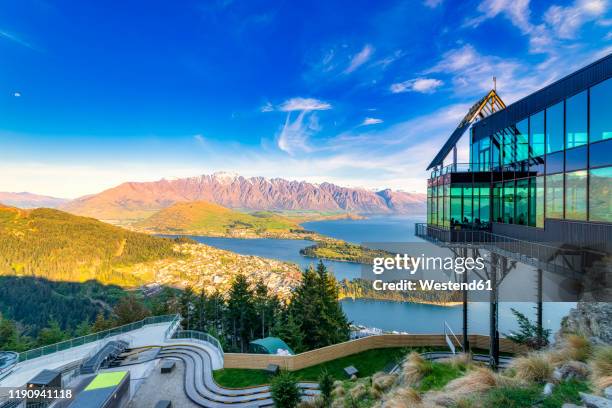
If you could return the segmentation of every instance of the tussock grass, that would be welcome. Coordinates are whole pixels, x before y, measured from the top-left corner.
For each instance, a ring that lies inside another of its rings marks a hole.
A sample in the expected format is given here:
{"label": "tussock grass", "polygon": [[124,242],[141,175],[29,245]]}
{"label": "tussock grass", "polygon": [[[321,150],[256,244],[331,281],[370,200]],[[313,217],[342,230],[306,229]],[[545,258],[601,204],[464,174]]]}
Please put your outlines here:
{"label": "tussock grass", "polygon": [[354,387],[350,389],[349,394],[352,399],[356,401],[357,401],[363,398],[368,392],[367,388],[364,383],[359,383],[354,386]]}
{"label": "tussock grass", "polygon": [[547,380],[551,377],[553,370],[553,366],[550,360],[550,356],[546,353],[531,353],[525,356],[514,359],[511,366],[515,373],[515,378],[525,382],[534,382],[541,383]]}
{"label": "tussock grass", "polygon": [[410,387],[399,387],[394,389],[389,397],[384,404],[384,408],[413,408],[421,406],[422,399],[417,391]]}
{"label": "tussock grass", "polygon": [[555,365],[561,364],[573,360],[585,362],[592,354],[592,348],[590,342],[586,337],[576,334],[567,334],[561,339],[558,347],[554,350],[550,352],[550,361]]}
{"label": "tussock grass", "polygon": [[438,360],[437,362],[447,364],[454,368],[462,370],[466,369],[472,365],[472,353],[458,353],[450,357]]}
{"label": "tussock grass", "polygon": [[595,348],[589,363],[591,370],[591,380],[594,387],[599,392],[612,385],[612,346],[600,346]]}
{"label": "tussock grass", "polygon": [[394,385],[397,379],[397,375],[381,373],[380,372],[375,374],[372,378],[372,389],[381,392],[386,391]]}
{"label": "tussock grass", "polygon": [[420,354],[413,352],[408,355],[406,360],[402,366],[401,379],[402,383],[407,385],[412,386],[418,385],[424,376],[430,371],[430,367]]}

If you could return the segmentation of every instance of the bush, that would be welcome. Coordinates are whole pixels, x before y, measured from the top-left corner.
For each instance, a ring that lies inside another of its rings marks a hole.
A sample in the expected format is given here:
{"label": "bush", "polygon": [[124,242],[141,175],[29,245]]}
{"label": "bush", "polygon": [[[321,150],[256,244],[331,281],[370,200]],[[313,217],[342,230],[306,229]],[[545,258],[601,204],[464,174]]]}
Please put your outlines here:
{"label": "bush", "polygon": [[283,372],[275,377],[272,382],[270,387],[271,395],[276,407],[281,408],[295,408],[300,403],[301,395],[297,380],[288,372]]}
{"label": "bush", "polygon": [[512,362],[511,368],[514,369],[516,378],[526,382],[531,382],[542,383],[551,377],[553,371],[553,367],[548,356],[541,353],[532,353],[526,356],[517,358]]}
{"label": "bush", "polygon": [[332,400],[332,393],[334,386],[334,381],[332,377],[327,370],[321,372],[319,379],[319,387],[324,407],[330,407]]}

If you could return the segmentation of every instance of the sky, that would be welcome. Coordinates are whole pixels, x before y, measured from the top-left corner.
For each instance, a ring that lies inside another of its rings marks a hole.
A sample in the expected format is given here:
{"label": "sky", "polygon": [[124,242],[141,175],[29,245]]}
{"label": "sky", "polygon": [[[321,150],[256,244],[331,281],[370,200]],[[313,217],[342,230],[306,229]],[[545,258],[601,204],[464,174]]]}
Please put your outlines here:
{"label": "sky", "polygon": [[[221,172],[339,184],[343,186],[424,192],[427,175],[426,166],[472,104],[492,88],[495,75],[499,94],[508,104],[575,70],[612,52],[612,17],[609,0],[493,0],[263,1],[259,0],[103,1],[0,0],[0,191],[29,192],[67,198],[96,193],[127,181],[147,181]],[[459,158],[468,161],[464,144]]]}

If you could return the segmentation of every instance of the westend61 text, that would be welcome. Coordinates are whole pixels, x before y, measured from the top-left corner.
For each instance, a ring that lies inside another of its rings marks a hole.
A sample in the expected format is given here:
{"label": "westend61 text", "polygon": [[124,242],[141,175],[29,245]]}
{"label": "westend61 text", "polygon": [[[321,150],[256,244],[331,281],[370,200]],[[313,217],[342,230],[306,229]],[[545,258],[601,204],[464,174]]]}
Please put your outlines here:
{"label": "westend61 text", "polygon": [[464,290],[469,291],[481,291],[485,290],[490,291],[492,290],[492,285],[490,280],[474,280],[470,282],[455,282],[451,281],[445,282],[440,282],[433,280],[403,280],[392,282],[387,282],[380,280],[375,280],[373,283],[373,288],[378,291],[383,291],[387,290],[396,291],[409,291],[420,290],[429,291],[433,290],[440,291],[460,291]]}

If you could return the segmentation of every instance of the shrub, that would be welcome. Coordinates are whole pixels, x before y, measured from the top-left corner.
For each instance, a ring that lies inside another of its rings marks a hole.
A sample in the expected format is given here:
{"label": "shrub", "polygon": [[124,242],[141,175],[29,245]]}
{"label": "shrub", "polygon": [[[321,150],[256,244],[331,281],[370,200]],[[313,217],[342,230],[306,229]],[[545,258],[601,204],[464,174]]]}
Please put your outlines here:
{"label": "shrub", "polygon": [[332,393],[334,385],[334,381],[332,377],[327,370],[321,372],[319,379],[319,388],[321,393],[322,401],[324,407],[330,407],[332,400]]}
{"label": "shrub", "polygon": [[532,353],[526,356],[514,359],[511,365],[515,372],[515,377],[520,380],[527,382],[535,382],[540,383],[545,381],[551,377],[553,368],[548,356],[542,353]]}
{"label": "shrub", "polygon": [[276,407],[281,408],[295,408],[301,400],[301,393],[296,380],[293,375],[288,372],[283,372],[273,379],[270,387],[271,395]]}

